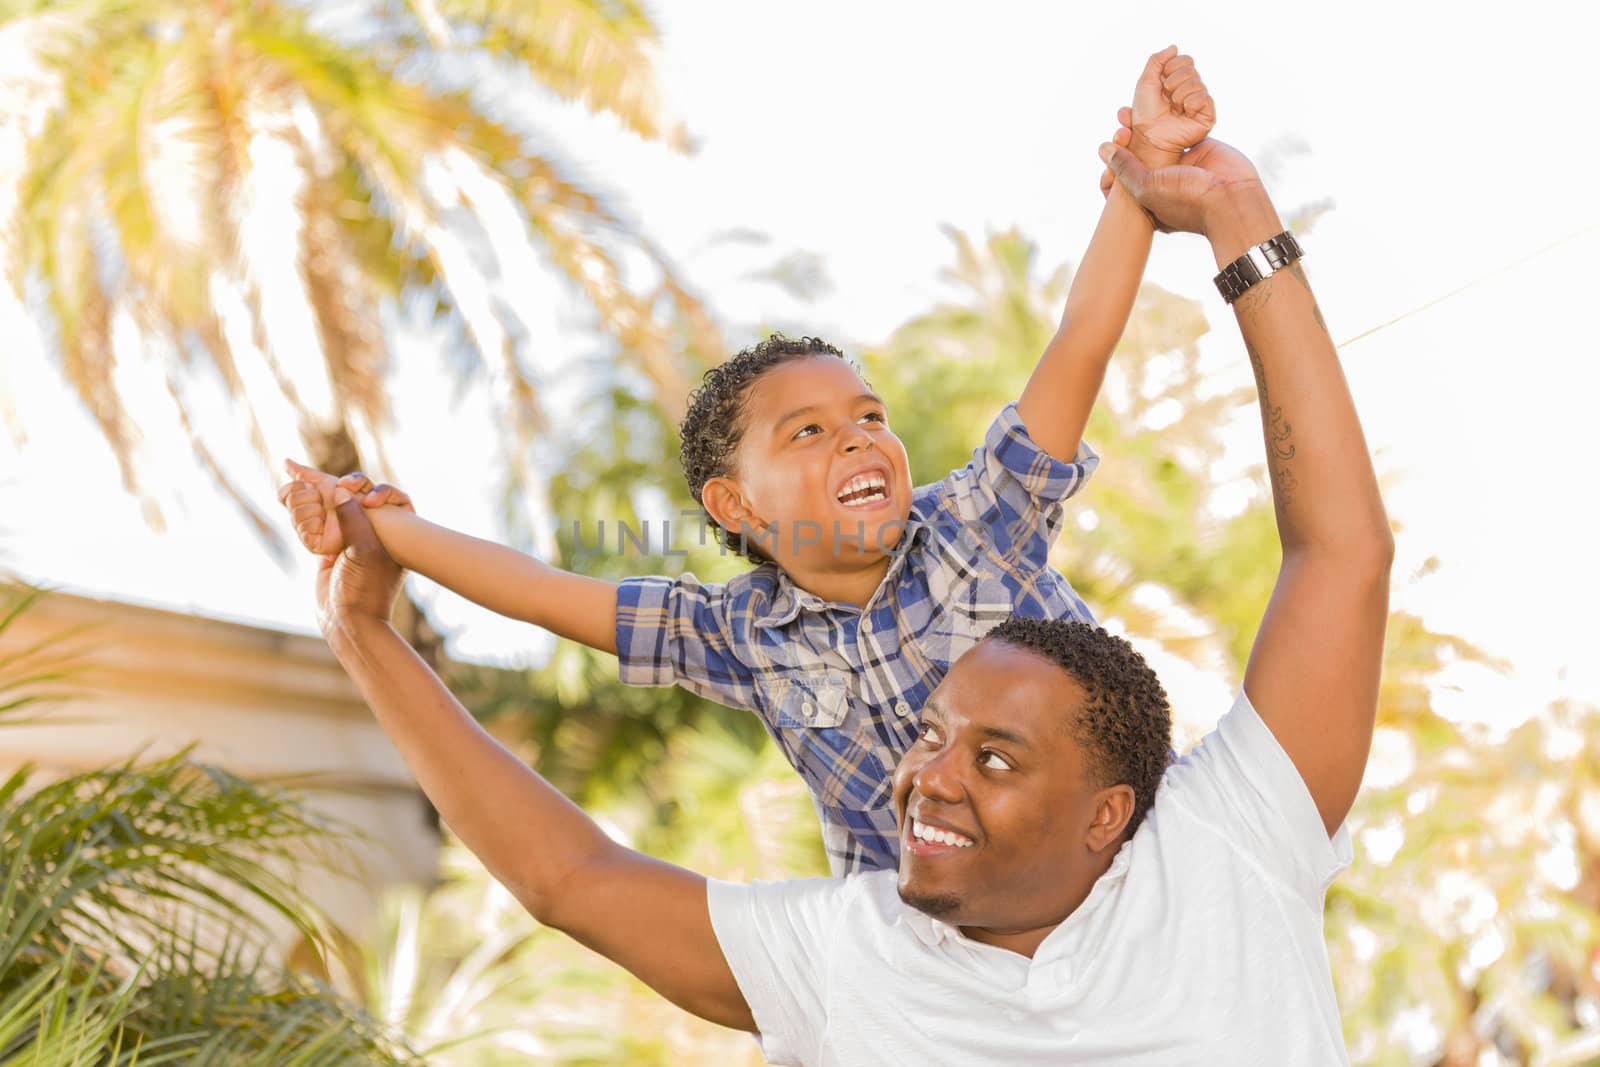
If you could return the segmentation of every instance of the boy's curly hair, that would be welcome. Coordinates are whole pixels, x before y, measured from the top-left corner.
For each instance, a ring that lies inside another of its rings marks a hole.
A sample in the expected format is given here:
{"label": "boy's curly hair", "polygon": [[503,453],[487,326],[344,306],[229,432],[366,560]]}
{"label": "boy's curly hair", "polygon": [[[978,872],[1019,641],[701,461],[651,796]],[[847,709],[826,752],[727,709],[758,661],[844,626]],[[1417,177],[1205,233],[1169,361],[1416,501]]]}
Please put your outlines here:
{"label": "boy's curly hair", "polygon": [[850,362],[840,349],[816,337],[793,339],[774,333],[762,342],[745,349],[705,373],[701,385],[690,394],[687,412],[680,425],[680,458],[691,495],[701,507],[703,517],[722,544],[735,553],[760,563],[768,557],[736,531],[724,530],[704,508],[702,493],[707,480],[732,473],[734,458],[747,426],[747,399],[752,383],[770,368],[797,358],[828,355]]}
{"label": "boy's curly hair", "polygon": [[1074,620],[1053,620],[1012,616],[988,632],[983,641],[997,640],[1037,654],[1069,673],[1086,691],[1087,699],[1080,713],[1068,725],[1073,740],[1087,753],[1091,769],[1101,786],[1130,784],[1135,794],[1135,806],[1124,833],[1130,839],[1147,815],[1171,757],[1171,712],[1165,689],[1142,656],[1126,641],[1097,626]]}

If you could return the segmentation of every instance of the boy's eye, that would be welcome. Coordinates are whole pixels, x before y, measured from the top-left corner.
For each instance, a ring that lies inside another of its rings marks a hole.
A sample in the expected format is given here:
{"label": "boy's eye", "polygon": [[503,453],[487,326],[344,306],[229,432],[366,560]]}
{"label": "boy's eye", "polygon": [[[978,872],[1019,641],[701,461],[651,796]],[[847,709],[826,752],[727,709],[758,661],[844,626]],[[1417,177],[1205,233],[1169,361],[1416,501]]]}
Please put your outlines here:
{"label": "boy's eye", "polygon": [[821,432],[821,428],[816,423],[804,425],[793,434],[791,440],[812,435],[810,431]]}
{"label": "boy's eye", "polygon": [[1010,771],[1014,769],[1000,754],[992,750],[985,750],[980,756],[979,765],[990,770]]}
{"label": "boy's eye", "polygon": [[882,412],[875,411],[871,411],[862,416],[860,421],[870,420],[880,424],[886,423],[886,418]]}

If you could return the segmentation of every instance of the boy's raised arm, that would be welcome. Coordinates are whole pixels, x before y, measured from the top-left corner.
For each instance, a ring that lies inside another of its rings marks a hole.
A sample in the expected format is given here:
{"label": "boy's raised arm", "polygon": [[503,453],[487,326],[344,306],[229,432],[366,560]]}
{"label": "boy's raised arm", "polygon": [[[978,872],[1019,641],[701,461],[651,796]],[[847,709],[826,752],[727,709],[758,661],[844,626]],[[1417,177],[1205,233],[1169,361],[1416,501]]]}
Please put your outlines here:
{"label": "boy's raised arm", "polygon": [[[1018,410],[1032,439],[1053,457],[1067,463],[1074,459],[1113,350],[1123,333],[1136,298],[1153,239],[1154,226],[1140,205],[1119,185],[1112,188],[1099,223],[1076,270],[1058,330],[1046,348],[1019,401]],[[1131,149],[1147,167],[1156,168],[1176,162],[1181,151],[1204,138],[1216,120],[1212,100],[1191,59],[1171,47],[1150,56],[1136,86],[1131,118],[1133,130]]]}
{"label": "boy's raised arm", "polygon": [[[377,486],[370,494],[385,505],[365,508],[366,513],[385,550],[403,568],[417,572],[473,602],[505,616],[525,621],[601,651],[616,654],[616,582],[571,573],[509,548],[434,524],[416,515],[407,497],[391,486]],[[352,496],[345,481],[295,463],[288,468],[297,480],[282,488],[279,498],[289,510],[300,539],[311,550],[324,555],[342,550],[344,541],[336,525],[328,522],[329,509]]]}
{"label": "boy's raised arm", "polygon": [[673,1002],[709,1021],[754,1032],[754,1020],[723,953],[711,922],[704,877],[619,846],[578,807],[488,735],[388,623],[402,573],[381,546],[368,519],[393,508],[367,510],[348,498],[337,507],[337,520],[350,547],[323,559],[317,581],[318,621],[331,647],[445,822],[540,922],[563,931],[621,965]]}

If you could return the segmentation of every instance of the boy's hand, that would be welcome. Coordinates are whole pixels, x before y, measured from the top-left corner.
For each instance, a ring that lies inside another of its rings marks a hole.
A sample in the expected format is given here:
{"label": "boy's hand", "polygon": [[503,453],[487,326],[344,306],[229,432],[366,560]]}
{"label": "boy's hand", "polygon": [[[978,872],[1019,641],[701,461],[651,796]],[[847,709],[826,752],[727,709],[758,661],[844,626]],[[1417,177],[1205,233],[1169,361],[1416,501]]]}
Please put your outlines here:
{"label": "boy's hand", "polygon": [[338,505],[355,498],[364,507],[400,506],[415,513],[415,509],[408,495],[395,487],[385,484],[375,486],[365,475],[358,472],[339,478],[287,459],[284,467],[294,480],[280,488],[279,501],[289,512],[298,537],[309,551],[325,557],[338,555],[346,546],[335,512]]}
{"label": "boy's hand", "polygon": [[1174,164],[1181,153],[1207,137],[1216,122],[1214,103],[1190,56],[1179,54],[1175,45],[1150,56],[1136,84],[1129,121],[1132,131],[1131,151],[1147,166],[1154,168]]}
{"label": "boy's hand", "polygon": [[[1132,139],[1131,120],[1131,109],[1123,106],[1118,113],[1119,125],[1112,137],[1113,143],[1124,148],[1130,148]],[[1102,171],[1099,183],[1103,197],[1108,197],[1115,182],[1115,176],[1109,167]]]}

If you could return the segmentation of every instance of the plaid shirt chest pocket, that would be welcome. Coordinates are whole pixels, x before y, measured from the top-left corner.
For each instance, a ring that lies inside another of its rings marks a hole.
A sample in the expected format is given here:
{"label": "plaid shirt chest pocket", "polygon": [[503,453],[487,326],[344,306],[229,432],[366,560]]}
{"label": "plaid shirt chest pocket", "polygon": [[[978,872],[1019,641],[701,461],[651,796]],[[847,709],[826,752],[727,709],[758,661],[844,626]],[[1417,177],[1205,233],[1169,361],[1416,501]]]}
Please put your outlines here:
{"label": "plaid shirt chest pocket", "polygon": [[874,743],[870,723],[862,705],[852,701],[845,680],[825,669],[796,669],[762,682],[772,734],[823,807],[838,814],[838,821],[849,824],[859,821],[842,815],[886,806],[891,795],[890,772]]}
{"label": "plaid shirt chest pocket", "polygon": [[942,617],[935,622],[934,629],[936,635],[968,648],[1014,612],[1016,596],[998,576],[983,575],[970,582],[955,585],[941,601]]}

